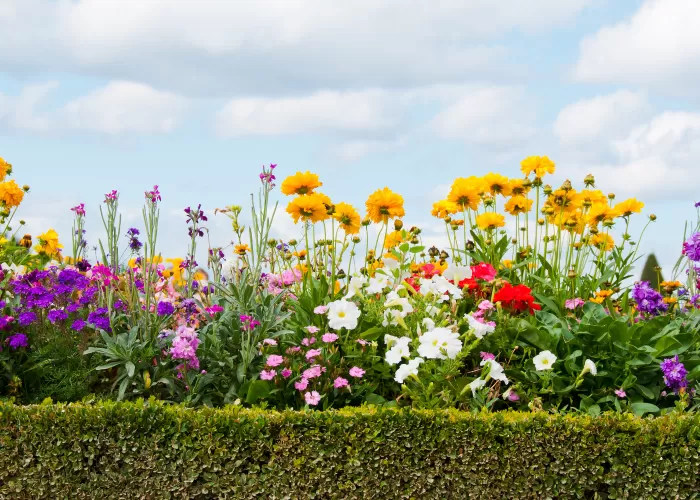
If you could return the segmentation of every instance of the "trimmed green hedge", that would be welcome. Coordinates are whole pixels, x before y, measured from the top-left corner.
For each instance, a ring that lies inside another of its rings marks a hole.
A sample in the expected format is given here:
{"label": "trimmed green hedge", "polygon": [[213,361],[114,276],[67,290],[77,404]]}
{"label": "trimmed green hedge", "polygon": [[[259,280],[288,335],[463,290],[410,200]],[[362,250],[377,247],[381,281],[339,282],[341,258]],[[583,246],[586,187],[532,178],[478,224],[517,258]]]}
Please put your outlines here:
{"label": "trimmed green hedge", "polygon": [[0,498],[415,498],[535,498],[558,497],[611,498],[690,498],[700,496],[700,416],[671,416],[644,419],[618,414],[597,417],[512,413],[480,414],[400,410],[346,409],[341,411],[275,412],[228,407],[223,409],[191,409],[152,402],[19,406],[0,404]]}

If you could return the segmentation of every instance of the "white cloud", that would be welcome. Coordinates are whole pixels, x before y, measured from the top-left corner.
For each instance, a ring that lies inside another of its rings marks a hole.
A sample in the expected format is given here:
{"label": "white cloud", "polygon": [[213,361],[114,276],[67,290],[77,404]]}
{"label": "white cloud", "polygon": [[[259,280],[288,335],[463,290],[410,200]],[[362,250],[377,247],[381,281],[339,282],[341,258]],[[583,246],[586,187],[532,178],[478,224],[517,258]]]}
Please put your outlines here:
{"label": "white cloud", "polygon": [[321,88],[407,87],[439,81],[461,81],[467,76],[502,76],[511,72],[501,64],[508,52],[493,41],[500,35],[518,30],[530,33],[566,23],[582,11],[591,0],[511,0],[500,2],[489,0],[446,0],[429,4],[415,0],[360,0],[353,2],[328,2],[324,0],[264,0],[260,2],[223,2],[219,0],[192,2],[161,0],[81,0],[56,2],[47,0],[4,0],[0,16],[0,65],[10,74],[56,70],[115,80],[138,80],[153,86],[201,94],[270,93],[293,88],[302,94]]}
{"label": "white cloud", "polygon": [[514,87],[485,87],[466,92],[449,105],[434,118],[432,125],[437,134],[443,137],[461,139],[469,143],[493,147],[515,146],[529,139],[534,132],[532,111],[522,88]]}
{"label": "white cloud", "polygon": [[673,93],[694,91],[700,82],[700,10],[697,0],[647,0],[630,19],[613,26],[603,27],[596,33],[581,42],[579,59],[574,70],[575,77],[580,81],[640,85],[647,85]]}
{"label": "white cloud", "polygon": [[42,84],[30,85],[23,88],[17,96],[5,96],[0,92],[0,127],[18,130],[24,130],[34,132],[44,132],[48,131],[51,125],[51,119],[49,115],[40,111],[37,109],[45,98],[58,85],[55,81]]}
{"label": "white cloud", "polygon": [[583,146],[592,144],[602,139],[613,137],[619,137],[629,132],[632,126],[640,121],[649,111],[646,95],[642,92],[634,92],[627,90],[621,90],[612,94],[581,100],[567,106],[559,113],[554,124],[554,133],[565,146]]}
{"label": "white cloud", "polygon": [[172,93],[159,91],[143,84],[121,81],[116,81],[87,95],[76,99],[66,104],[58,114],[60,121],[69,128],[113,134],[119,134],[127,132],[142,133],[169,133],[177,126],[186,107],[186,103],[184,99]]}

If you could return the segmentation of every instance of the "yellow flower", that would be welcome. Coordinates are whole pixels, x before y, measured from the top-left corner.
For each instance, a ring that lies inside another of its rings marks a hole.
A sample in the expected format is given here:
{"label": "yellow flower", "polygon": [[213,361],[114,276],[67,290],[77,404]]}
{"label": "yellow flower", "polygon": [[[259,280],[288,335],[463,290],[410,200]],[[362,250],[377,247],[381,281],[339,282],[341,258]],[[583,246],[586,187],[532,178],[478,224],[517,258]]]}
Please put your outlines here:
{"label": "yellow flower", "polygon": [[[479,188],[472,179],[462,178],[457,178],[453,183],[447,198],[447,202],[450,202],[456,206],[458,210],[464,210],[469,209],[476,210],[481,201],[481,197],[479,192]],[[484,187],[483,183],[481,187]]]}
{"label": "yellow flower", "polygon": [[402,196],[392,191],[387,187],[376,191],[370,195],[366,202],[367,215],[374,223],[387,223],[390,218],[403,217],[405,213],[403,205],[404,201]]}
{"label": "yellow flower", "polygon": [[530,173],[534,173],[536,177],[542,178],[546,173],[553,174],[555,171],[555,164],[546,156],[531,156],[521,161],[521,171],[527,177]]}
{"label": "yellow flower", "polygon": [[579,210],[568,212],[569,211],[556,212],[548,218],[549,222],[562,229],[574,234],[574,232],[580,234],[584,231],[585,227],[583,213]]}
{"label": "yellow flower", "polygon": [[595,298],[590,298],[589,300],[594,303],[601,304],[605,301],[605,297],[593,297]]}
{"label": "yellow flower", "polygon": [[446,199],[434,203],[430,214],[438,218],[443,219],[446,217],[459,211],[459,208],[456,203],[453,202]]}
{"label": "yellow flower", "polygon": [[505,226],[505,220],[504,215],[490,212],[487,212],[476,217],[476,222],[477,226],[483,230],[492,230],[501,227]]}
{"label": "yellow flower", "polygon": [[304,221],[319,222],[328,219],[327,209],[324,200],[327,196],[315,193],[298,196],[291,201],[286,208],[286,212],[290,214],[297,224],[300,219]]}
{"label": "yellow flower", "polygon": [[345,232],[347,234],[355,234],[359,233],[361,222],[360,216],[353,206],[347,203],[342,202],[335,205],[335,211],[333,216],[339,223],[341,227]]}
{"label": "yellow flower", "polygon": [[15,180],[11,180],[9,181],[0,183],[0,201],[3,202],[6,208],[13,208],[19,206],[23,199],[25,192],[17,184]]}
{"label": "yellow flower", "polygon": [[601,250],[606,252],[611,250],[615,247],[614,239],[609,234],[605,233],[599,233],[592,236],[590,240],[590,245],[600,249]]}
{"label": "yellow flower", "polygon": [[483,178],[483,180],[492,195],[500,194],[504,196],[510,195],[512,190],[511,183],[508,178],[502,175],[495,173],[487,173]]}
{"label": "yellow flower", "polygon": [[434,266],[437,271],[442,275],[442,273],[446,270],[448,266],[448,262],[444,259],[437,260],[439,261],[433,263]]}
{"label": "yellow flower", "polygon": [[552,192],[549,196],[544,206],[550,206],[554,208],[555,213],[562,211],[571,211],[577,208],[574,202],[577,198],[578,193],[574,189],[566,190],[561,188]]}
{"label": "yellow flower", "polygon": [[317,174],[310,173],[309,170],[305,172],[298,172],[295,174],[286,178],[281,185],[281,190],[284,195],[293,195],[295,194],[300,195],[309,194],[322,185]]}
{"label": "yellow flower", "polygon": [[611,221],[619,215],[616,209],[612,208],[606,203],[595,203],[590,209],[587,215],[587,222],[590,227],[594,228],[600,223],[606,221]]}
{"label": "yellow flower", "polygon": [[631,198],[615,205],[614,209],[620,216],[627,217],[634,213],[640,213],[644,207],[644,203],[639,201],[634,198]]}
{"label": "yellow flower", "polygon": [[401,231],[394,231],[386,235],[384,245],[384,249],[389,249],[393,248],[398,245],[399,245],[405,241],[404,235],[406,234]]}
{"label": "yellow flower", "polygon": [[0,181],[4,180],[8,173],[11,173],[12,169],[12,165],[7,162],[1,157],[0,158]]}
{"label": "yellow flower", "polygon": [[525,186],[525,179],[511,179],[510,182],[511,191],[512,195],[522,195],[528,193],[531,189],[531,185]]}
{"label": "yellow flower", "polygon": [[246,244],[236,244],[234,248],[234,253],[240,256],[243,256],[250,251],[250,247]]}
{"label": "yellow flower", "polygon": [[304,260],[305,259],[307,255],[307,251],[305,249],[301,249],[301,250],[293,252],[293,254],[292,255],[296,257],[300,260]]}
{"label": "yellow flower", "polygon": [[39,244],[35,247],[37,252],[45,254],[51,257],[59,256],[63,245],[59,243],[58,235],[56,231],[50,228],[47,232],[38,236]]}
{"label": "yellow flower", "polygon": [[596,292],[596,296],[599,297],[606,298],[611,297],[614,293],[614,291],[612,290],[607,289],[605,290],[601,290]]}
{"label": "yellow flower", "polygon": [[513,260],[506,259],[502,261],[502,264],[503,268],[507,269],[511,269],[513,264],[512,261]]}
{"label": "yellow flower", "polygon": [[517,195],[512,197],[506,202],[504,206],[504,210],[508,213],[515,216],[530,211],[534,200],[528,199],[521,195]]}
{"label": "yellow flower", "polygon": [[574,196],[572,200],[572,205],[578,208],[589,207],[595,204],[601,203],[606,204],[608,199],[606,195],[599,190],[593,190],[585,189]]}
{"label": "yellow flower", "polygon": [[678,299],[674,297],[664,297],[663,300],[664,303],[669,304],[676,304],[678,301]]}
{"label": "yellow flower", "polygon": [[25,234],[22,238],[19,243],[19,245],[28,249],[31,248],[32,244],[32,236],[29,234]]}

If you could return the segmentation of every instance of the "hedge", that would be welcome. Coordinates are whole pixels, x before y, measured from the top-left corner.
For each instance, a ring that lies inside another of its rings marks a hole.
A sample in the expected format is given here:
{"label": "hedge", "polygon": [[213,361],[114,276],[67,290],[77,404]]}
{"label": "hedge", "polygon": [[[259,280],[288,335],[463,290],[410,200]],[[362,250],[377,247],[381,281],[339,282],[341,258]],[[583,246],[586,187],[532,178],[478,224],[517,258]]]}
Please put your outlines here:
{"label": "hedge", "polygon": [[700,496],[700,416],[671,415],[644,419],[625,414],[602,415],[598,417],[509,412],[473,414],[454,411],[422,411],[358,408],[335,411],[282,412],[244,409],[237,407],[192,409],[150,401],[110,403],[20,406],[0,403],[0,498],[355,498],[359,499],[412,498],[692,498]]}

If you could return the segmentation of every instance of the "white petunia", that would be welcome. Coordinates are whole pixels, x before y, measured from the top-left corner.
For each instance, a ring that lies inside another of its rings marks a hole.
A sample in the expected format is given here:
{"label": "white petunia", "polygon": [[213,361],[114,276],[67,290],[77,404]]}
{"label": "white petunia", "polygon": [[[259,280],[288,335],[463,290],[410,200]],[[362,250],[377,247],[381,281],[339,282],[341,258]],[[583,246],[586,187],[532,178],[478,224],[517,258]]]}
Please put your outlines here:
{"label": "white petunia", "polygon": [[432,317],[439,316],[441,312],[441,309],[435,306],[429,305],[425,309],[428,314]]}
{"label": "white petunia", "polygon": [[357,327],[359,317],[361,313],[356,303],[350,302],[343,298],[328,304],[328,310],[327,314],[330,328],[338,330],[344,328],[351,330]]}
{"label": "white petunia", "polygon": [[404,316],[400,310],[396,309],[386,309],[384,312],[384,318],[382,324],[385,327],[389,325],[397,326],[401,320]]}
{"label": "white petunia", "polygon": [[425,333],[419,338],[420,344],[418,348],[418,353],[422,356],[429,359],[454,359],[462,348],[462,343],[459,338],[459,334],[447,328],[439,327]]}
{"label": "white petunia", "polygon": [[432,331],[435,327],[435,322],[430,318],[424,318],[422,321],[422,325],[424,326],[426,331]]}
{"label": "white petunia", "polygon": [[348,287],[348,291],[345,297],[347,299],[351,298],[357,295],[361,295],[362,289],[367,283],[367,278],[363,276],[359,275],[354,275],[350,280]]}
{"label": "white petunia", "polygon": [[387,257],[382,259],[383,265],[384,263],[384,268],[390,271],[391,271],[395,270],[399,268],[399,264],[398,260],[394,258],[389,258]]}
{"label": "white petunia", "polygon": [[457,284],[463,280],[467,279],[472,277],[472,271],[470,266],[461,266],[450,263],[447,268],[442,274],[445,278],[452,281]]}
{"label": "white petunia", "polygon": [[388,348],[385,357],[386,362],[392,365],[400,363],[402,359],[410,357],[410,350],[409,345],[412,340],[408,337],[402,337],[398,338],[391,335],[385,335],[385,342]]}
{"label": "white petunia", "polygon": [[400,297],[396,291],[392,291],[387,294],[387,299],[384,304],[384,307],[401,307],[401,317],[403,318],[414,310],[408,298]]}
{"label": "white petunia", "polygon": [[469,388],[470,387],[472,392],[472,396],[475,397],[477,391],[486,385],[486,381],[480,378],[477,378],[469,384]]}
{"label": "white petunia", "polygon": [[509,384],[509,381],[507,377],[501,364],[494,360],[483,360],[479,365],[484,366],[488,363],[490,366],[488,376],[495,380],[503,381],[505,384]]}
{"label": "white petunia", "polygon": [[366,291],[369,294],[373,294],[382,293],[389,285],[389,276],[377,274],[375,277],[370,278]]}
{"label": "white petunia", "polygon": [[584,363],[584,366],[582,371],[582,375],[585,375],[586,373],[590,373],[594,376],[598,375],[597,374],[597,368],[595,364],[592,360],[588,359],[586,359]]}
{"label": "white petunia", "polygon": [[444,276],[437,275],[429,279],[422,278],[420,281],[420,291],[421,295],[426,296],[432,295],[436,297],[439,302],[445,302],[449,300],[448,294],[454,297],[459,297],[462,293],[461,289],[448,281]]}
{"label": "white petunia", "polygon": [[551,370],[553,368],[553,364],[557,361],[557,358],[551,351],[547,350],[541,352],[533,358],[533,360],[536,370],[539,371]]}
{"label": "white petunia", "polygon": [[408,361],[408,363],[403,365],[399,366],[395,374],[395,381],[401,384],[405,381],[405,379],[412,375],[418,376],[418,368],[424,361],[422,358],[418,357]]}
{"label": "white petunia", "polygon": [[487,323],[483,323],[472,316],[472,313],[464,316],[468,321],[470,328],[473,332],[474,336],[480,339],[489,334],[495,331],[495,325]]}

